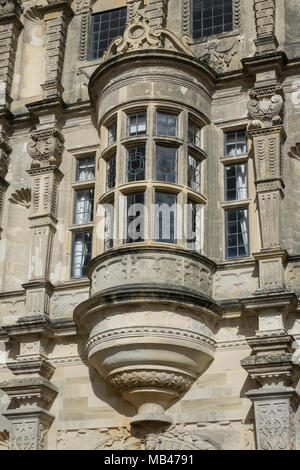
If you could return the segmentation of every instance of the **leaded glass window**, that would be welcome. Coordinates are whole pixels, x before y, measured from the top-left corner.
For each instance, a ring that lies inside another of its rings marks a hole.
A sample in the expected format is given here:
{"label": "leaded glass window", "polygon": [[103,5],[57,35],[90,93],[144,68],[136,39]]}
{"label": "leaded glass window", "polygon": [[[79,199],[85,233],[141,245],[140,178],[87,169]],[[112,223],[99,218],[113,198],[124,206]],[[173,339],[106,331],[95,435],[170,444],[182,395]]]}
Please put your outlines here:
{"label": "leaded glass window", "polygon": [[90,44],[89,59],[91,60],[99,58],[102,56],[103,52],[107,50],[110,43],[118,36],[122,36],[126,25],[127,11],[126,7],[116,9],[99,13],[92,15],[91,33]]}
{"label": "leaded glass window", "polygon": [[115,187],[116,177],[116,154],[112,155],[106,163],[106,188],[107,190],[111,189]]}
{"label": "leaded glass window", "polygon": [[225,200],[230,201],[244,199],[248,197],[248,187],[247,166],[247,162],[242,164],[238,164],[227,166],[225,166]]}
{"label": "leaded glass window", "polygon": [[73,232],[72,249],[72,278],[79,278],[86,277],[86,268],[91,258],[92,248],[92,231],[84,231],[80,232]]}
{"label": "leaded glass window", "polygon": [[138,146],[127,149],[127,182],[131,182],[143,180],[145,179],[145,145],[141,145],[143,146]]}
{"label": "leaded glass window", "polygon": [[233,27],[233,15],[232,0],[193,0],[193,39],[200,39],[208,36],[225,32],[232,31]]}
{"label": "leaded glass window", "polygon": [[78,158],[77,160],[76,175],[76,181],[85,181],[96,178],[95,177],[95,158],[93,157],[87,157],[83,158]]}
{"label": "leaded glass window", "polygon": [[157,134],[160,135],[174,136],[175,137],[177,136],[178,116],[174,114],[162,112],[157,112]]}
{"label": "leaded glass window", "polygon": [[248,216],[248,209],[237,209],[225,211],[226,217],[226,258],[235,258],[249,256],[249,239]]}
{"label": "leaded glass window", "polygon": [[107,250],[113,247],[114,223],[114,206],[111,202],[111,204],[107,204],[105,208],[105,213],[104,232],[104,250]]}
{"label": "leaded glass window", "polygon": [[201,186],[201,161],[197,158],[192,155],[188,155],[188,186],[192,189],[196,191],[200,192]]}
{"label": "leaded glass window", "polygon": [[187,231],[187,247],[192,250],[200,252],[201,222],[201,206],[192,200],[188,199],[187,210],[187,225],[186,223]]}
{"label": "leaded glass window", "polygon": [[93,221],[94,203],[94,189],[84,189],[82,190],[77,190],[76,193],[75,201],[74,220],[74,224],[84,224],[89,223]]}
{"label": "leaded glass window", "polygon": [[155,192],[155,241],[160,242],[172,243],[176,243],[176,206],[177,196],[174,194],[165,193],[161,192]]}
{"label": "leaded glass window", "polygon": [[199,126],[193,122],[194,121],[189,120],[188,127],[188,138],[189,142],[197,146],[198,147],[200,147],[201,143],[201,130]]}
{"label": "leaded glass window", "polygon": [[129,243],[142,242],[144,241],[144,205],[144,192],[136,192],[126,196],[126,222],[125,243]]}
{"label": "leaded glass window", "polygon": [[138,112],[140,113],[135,113],[127,115],[127,136],[134,136],[146,134],[147,120],[147,113],[145,112]]}
{"label": "leaded glass window", "polygon": [[156,145],[156,180],[158,181],[173,182],[177,182],[177,148],[159,145]]}
{"label": "leaded glass window", "polygon": [[242,130],[241,130],[230,132],[226,132],[225,135],[225,156],[234,156],[244,154],[248,153],[247,152],[247,134],[245,129]]}
{"label": "leaded glass window", "polygon": [[117,131],[117,126],[116,122],[113,122],[108,128],[108,146],[116,141]]}

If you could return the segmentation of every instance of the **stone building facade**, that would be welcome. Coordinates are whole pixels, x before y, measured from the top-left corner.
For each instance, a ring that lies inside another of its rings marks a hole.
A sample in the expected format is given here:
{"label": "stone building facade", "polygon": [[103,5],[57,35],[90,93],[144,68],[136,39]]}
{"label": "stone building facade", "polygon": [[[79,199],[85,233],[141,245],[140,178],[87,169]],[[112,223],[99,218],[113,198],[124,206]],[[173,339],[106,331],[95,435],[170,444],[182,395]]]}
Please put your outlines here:
{"label": "stone building facade", "polygon": [[[297,389],[300,359],[300,217],[300,65],[299,0],[73,0],[1,0],[0,9],[0,449],[243,449],[300,449],[300,430]],[[169,209],[170,231],[164,234],[162,207]]]}

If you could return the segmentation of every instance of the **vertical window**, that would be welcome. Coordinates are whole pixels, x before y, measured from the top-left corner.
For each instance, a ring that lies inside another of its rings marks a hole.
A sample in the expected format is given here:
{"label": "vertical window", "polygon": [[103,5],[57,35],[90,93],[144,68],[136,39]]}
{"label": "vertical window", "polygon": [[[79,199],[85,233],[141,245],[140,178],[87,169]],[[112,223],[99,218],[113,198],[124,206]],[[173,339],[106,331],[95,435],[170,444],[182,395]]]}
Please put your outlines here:
{"label": "vertical window", "polygon": [[116,141],[117,129],[117,125],[115,121],[114,123],[109,126],[108,129],[108,146]]}
{"label": "vertical window", "polygon": [[249,243],[248,214],[248,209],[237,209],[235,210],[231,210],[225,211],[226,221],[226,258],[235,258],[249,256]]}
{"label": "vertical window", "polygon": [[126,230],[125,235],[125,243],[143,242],[144,240],[144,192],[137,192],[126,196],[126,221],[125,226]]}
{"label": "vertical window", "polygon": [[159,242],[176,243],[176,206],[177,196],[173,194],[164,193],[160,192],[156,192],[155,197],[155,241]]}
{"label": "vertical window", "polygon": [[81,278],[86,276],[86,268],[91,258],[92,242],[92,231],[83,231],[81,232],[74,232],[73,235],[72,246],[73,244],[72,255],[72,278]]}
{"label": "vertical window", "polygon": [[199,126],[193,122],[194,121],[189,120],[188,125],[188,138],[189,142],[197,146],[198,147],[200,147],[201,143],[201,130]]}
{"label": "vertical window", "polygon": [[188,199],[187,210],[187,248],[200,252],[201,222],[201,206],[192,200]]}
{"label": "vertical window", "polygon": [[192,189],[196,191],[200,192],[201,186],[201,161],[197,158],[189,154],[188,159],[188,186]]}
{"label": "vertical window", "polygon": [[164,135],[177,137],[177,134],[178,116],[174,114],[170,114],[162,112],[157,112],[157,134],[160,135]]}
{"label": "vertical window", "polygon": [[225,135],[225,155],[228,156],[234,156],[247,153],[247,137],[246,130],[237,130],[239,131],[230,132],[226,132]]}
{"label": "vertical window", "polygon": [[96,178],[95,177],[95,158],[93,157],[88,157],[84,158],[78,158],[77,160],[76,177],[76,181],[85,181]]}
{"label": "vertical window", "polygon": [[232,0],[193,0],[193,39],[199,39],[208,36],[225,32],[232,31],[233,27],[233,15]]}
{"label": "vertical window", "polygon": [[177,148],[158,145],[156,147],[156,180],[158,181],[173,182],[177,182]]}
{"label": "vertical window", "polygon": [[75,203],[74,220],[74,224],[84,224],[89,223],[93,221],[94,196],[94,189],[85,189],[76,191]]}
{"label": "vertical window", "polygon": [[146,134],[146,126],[147,116],[146,112],[141,112],[139,113],[129,114],[127,117],[127,136],[134,136]]}
{"label": "vertical window", "polygon": [[111,204],[107,204],[105,207],[105,213],[104,234],[104,249],[105,251],[113,247],[113,242],[114,222],[114,206],[112,202]]}
{"label": "vertical window", "polygon": [[247,167],[247,163],[239,164],[227,166],[224,167],[225,173],[225,200],[230,201],[244,199],[248,197],[248,188]]}
{"label": "vertical window", "polygon": [[143,180],[145,179],[145,145],[134,147],[127,149],[127,182],[131,182]]}
{"label": "vertical window", "polygon": [[105,50],[106,51],[110,43],[118,36],[122,36],[126,25],[127,9],[125,7],[99,13],[92,15],[91,33],[90,42],[89,60],[100,58]]}
{"label": "vertical window", "polygon": [[111,189],[115,187],[116,177],[116,154],[112,155],[106,163],[106,188],[107,190]]}

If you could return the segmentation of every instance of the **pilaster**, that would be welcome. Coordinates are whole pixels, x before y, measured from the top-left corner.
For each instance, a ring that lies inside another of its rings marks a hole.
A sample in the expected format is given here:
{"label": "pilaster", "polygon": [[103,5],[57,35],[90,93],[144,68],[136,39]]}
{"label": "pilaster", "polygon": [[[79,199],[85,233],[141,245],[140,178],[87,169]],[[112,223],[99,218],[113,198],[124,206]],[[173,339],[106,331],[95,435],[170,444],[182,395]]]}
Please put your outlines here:
{"label": "pilaster", "polygon": [[41,85],[44,92],[45,98],[54,98],[61,97],[64,90],[62,84],[62,78],[67,34],[68,22],[73,14],[69,0],[47,0],[48,5],[39,7],[44,17],[46,32],[46,79],[45,83]]}
{"label": "pilaster", "polygon": [[12,150],[8,142],[9,126],[10,113],[9,113],[4,108],[0,114],[0,240],[2,230],[1,226],[3,210],[4,201],[5,193],[9,184],[5,179],[8,170],[10,159],[10,155]]}
{"label": "pilaster", "polygon": [[0,59],[0,74],[1,78],[0,99],[0,109],[3,108],[9,109],[12,100],[10,95],[11,91],[13,76],[16,55],[18,38],[20,32],[22,28],[22,25],[20,21],[21,9],[21,2],[18,0],[3,0],[0,5],[0,46],[1,50]]}
{"label": "pilaster", "polygon": [[278,42],[275,35],[275,0],[254,0],[255,16],[255,22],[257,39],[254,41],[256,46],[256,55],[262,55],[274,52],[276,52],[278,46]]}

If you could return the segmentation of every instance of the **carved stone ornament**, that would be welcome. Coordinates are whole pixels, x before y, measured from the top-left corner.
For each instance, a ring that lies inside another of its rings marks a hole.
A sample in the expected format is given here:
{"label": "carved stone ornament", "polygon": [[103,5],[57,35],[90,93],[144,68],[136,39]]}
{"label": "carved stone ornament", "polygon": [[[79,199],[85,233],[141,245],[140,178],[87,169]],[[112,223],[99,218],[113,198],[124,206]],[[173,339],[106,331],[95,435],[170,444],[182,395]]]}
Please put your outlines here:
{"label": "carved stone ornament", "polygon": [[8,170],[9,163],[10,159],[10,154],[12,150],[7,141],[6,137],[0,135],[0,176],[5,177]]}
{"label": "carved stone ornament", "polygon": [[226,38],[222,40],[216,39],[212,39],[206,42],[204,46],[204,50],[200,56],[200,60],[208,64],[215,70],[220,73],[225,71],[229,66],[233,57],[237,54],[238,50],[238,46],[242,36],[238,36],[238,38]]}
{"label": "carved stone ornament", "polygon": [[19,12],[20,10],[20,1],[18,0],[0,0],[0,15],[10,14]]}
{"label": "carved stone ornament", "polygon": [[31,202],[31,189],[29,188],[21,188],[20,190],[16,190],[15,192],[11,194],[9,200],[12,204],[16,204],[25,207],[26,209],[30,208]]}
{"label": "carved stone ornament", "polygon": [[8,450],[9,446],[9,434],[7,430],[2,430],[4,431],[0,431],[0,450]]}
{"label": "carved stone ornament", "polygon": [[296,143],[295,146],[291,147],[291,149],[288,153],[288,155],[289,157],[297,160],[300,161],[300,143]]}
{"label": "carved stone ornament", "polygon": [[55,128],[53,129],[37,131],[32,132],[31,136],[31,140],[28,144],[27,150],[33,161],[30,168],[37,168],[50,166],[54,165],[58,168],[60,166],[62,153],[63,145],[64,140],[62,135],[58,129]]}
{"label": "carved stone ornament", "polygon": [[160,28],[151,31],[148,19],[137,13],[134,17],[132,22],[127,24],[123,37],[119,36],[114,40],[113,40],[104,56],[104,61],[108,60],[116,54],[121,54],[132,51],[146,49],[155,49],[163,47],[162,42],[163,39],[168,39],[172,45],[173,50],[184,53],[190,56],[194,56],[188,45],[192,43],[191,38],[184,34],[180,40],[173,32],[166,29]]}
{"label": "carved stone ornament", "polygon": [[261,99],[257,99],[253,93],[249,95],[252,99],[248,103],[248,109],[251,119],[261,121],[268,127],[281,123],[281,114],[284,102],[282,96],[278,94],[275,94],[270,97],[265,97]]}

